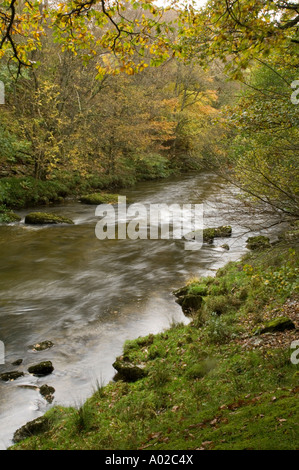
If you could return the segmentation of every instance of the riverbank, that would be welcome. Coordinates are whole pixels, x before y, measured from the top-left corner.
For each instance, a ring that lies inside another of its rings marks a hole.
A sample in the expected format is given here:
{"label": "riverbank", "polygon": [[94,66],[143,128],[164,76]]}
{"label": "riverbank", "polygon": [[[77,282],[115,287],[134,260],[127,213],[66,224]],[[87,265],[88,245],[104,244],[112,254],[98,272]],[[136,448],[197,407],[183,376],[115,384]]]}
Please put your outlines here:
{"label": "riverbank", "polygon": [[118,189],[129,188],[133,186],[138,182],[143,181],[163,179],[179,173],[177,169],[166,168],[166,165],[157,167],[153,166],[142,174],[104,175],[88,175],[84,177],[72,173],[64,172],[48,180],[42,181],[29,176],[15,176],[5,177],[0,179],[0,223],[9,223],[18,220],[16,215],[12,211],[37,206],[45,206],[62,203],[68,198],[78,199],[83,195],[100,191],[107,191],[112,192]]}
{"label": "riverbank", "polygon": [[[141,449],[299,449],[298,410],[298,369],[296,351],[290,347],[299,337],[298,262],[298,241],[295,227],[280,243],[248,253],[239,261],[230,263],[218,271],[215,277],[193,279],[177,296],[198,296],[201,307],[193,312],[189,325],[177,324],[163,333],[125,342],[123,354],[115,364],[118,369],[132,367],[143,372],[140,379],[122,379],[103,386],[98,382],[93,396],[78,409],[56,406],[45,415],[37,429],[38,434],[16,444],[12,449],[100,449],[104,450]],[[288,318],[287,322],[273,322],[278,318]],[[29,432],[34,434],[34,425]]]}

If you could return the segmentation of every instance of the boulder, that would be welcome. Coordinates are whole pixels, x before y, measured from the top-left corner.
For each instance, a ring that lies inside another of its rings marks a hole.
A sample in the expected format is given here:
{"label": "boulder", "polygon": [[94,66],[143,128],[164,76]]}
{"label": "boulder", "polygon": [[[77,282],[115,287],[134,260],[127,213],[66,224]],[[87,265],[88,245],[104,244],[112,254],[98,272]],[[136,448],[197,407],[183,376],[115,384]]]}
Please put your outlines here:
{"label": "boulder", "polygon": [[90,205],[112,204],[114,204],[118,203],[118,195],[113,194],[97,193],[92,193],[94,194],[85,195],[81,196],[80,201],[82,203]]}
{"label": "boulder", "polygon": [[220,246],[222,247],[220,248],[224,248],[222,249],[229,251],[230,250],[230,246],[228,244],[224,244]]}
{"label": "boulder", "polygon": [[204,237],[204,241],[205,239],[216,238],[226,238],[231,237],[232,233],[232,227],[230,226],[219,226],[221,227],[214,228],[210,228],[204,229],[203,233]]}
{"label": "boulder", "polygon": [[25,224],[34,225],[46,225],[51,224],[49,225],[66,224],[74,224],[74,223],[71,219],[55,214],[46,213],[40,212],[34,212],[36,213],[31,213],[26,216],[25,219]]}
{"label": "boulder", "polygon": [[46,384],[42,386],[41,386],[39,390],[40,394],[51,404],[54,398],[55,389],[52,387]]}
{"label": "boulder", "polygon": [[18,366],[22,364],[23,363],[23,359],[18,359],[13,362],[12,363],[13,366]]}
{"label": "boulder", "polygon": [[25,375],[23,374],[25,373],[18,371],[10,371],[12,372],[8,372],[0,374],[0,380],[7,382],[9,381],[13,381]]}
{"label": "boulder", "polygon": [[33,345],[31,345],[28,347],[34,351],[43,351],[49,349],[55,345],[50,341],[42,341],[44,342],[37,343]]}
{"label": "boulder", "polygon": [[51,361],[45,361],[38,364],[32,366],[28,368],[28,371],[29,373],[39,377],[44,376],[51,374],[54,370],[54,368]]}
{"label": "boulder", "polygon": [[203,300],[202,295],[188,294],[177,298],[176,302],[182,307],[183,312],[187,315],[189,315],[199,310],[201,307]]}
{"label": "boulder", "polygon": [[287,317],[278,317],[266,323],[264,327],[257,330],[255,334],[261,334],[278,332],[282,332],[286,330],[291,330],[295,329],[295,325],[291,319]]}
{"label": "boulder", "polygon": [[177,298],[187,295],[189,291],[189,286],[185,286],[183,287],[178,289],[173,292],[173,293]]}
{"label": "boulder", "polygon": [[37,435],[45,432],[49,430],[50,428],[50,424],[49,419],[43,416],[29,422],[23,426],[14,433],[13,440],[16,443],[20,442],[25,439],[34,435]]}
{"label": "boulder", "polygon": [[251,250],[261,250],[266,249],[271,247],[270,239],[268,237],[262,236],[254,236],[256,237],[251,237],[247,239],[246,247]]}
{"label": "boulder", "polygon": [[[211,228],[206,228],[202,230],[203,240],[203,242],[211,244],[212,243],[213,243],[214,238],[226,238],[231,237],[232,233],[232,227],[230,226],[219,226],[221,227]],[[185,235],[184,238],[187,240],[194,240],[198,231],[194,231],[190,233]]]}
{"label": "boulder", "polygon": [[113,367],[116,369],[117,373],[114,378],[114,380],[119,381],[117,380],[122,380],[126,382],[135,382],[147,376],[149,374],[148,373],[142,365],[136,365],[130,362],[124,361],[119,358],[114,362]]}

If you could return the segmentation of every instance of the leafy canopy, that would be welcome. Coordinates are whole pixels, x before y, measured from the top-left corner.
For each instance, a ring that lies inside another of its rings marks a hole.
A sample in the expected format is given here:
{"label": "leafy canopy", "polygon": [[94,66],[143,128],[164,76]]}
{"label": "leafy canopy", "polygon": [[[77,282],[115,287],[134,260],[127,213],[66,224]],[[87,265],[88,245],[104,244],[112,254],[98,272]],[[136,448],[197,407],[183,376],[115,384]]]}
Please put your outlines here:
{"label": "leafy canopy", "polygon": [[[198,7],[196,2],[174,1],[165,9],[158,7],[152,0],[70,0],[49,2],[45,0],[3,0],[0,6],[0,56],[17,62],[19,68],[34,64],[34,51],[42,48],[44,36],[49,28],[54,31],[56,41],[61,44],[62,48],[81,55],[86,63],[96,54],[98,58],[97,64],[100,79],[105,71],[116,73],[122,71],[132,74],[142,70],[149,65],[159,65],[173,56],[187,60],[196,58],[205,64],[216,57],[229,62],[228,66],[234,78],[238,78],[254,56],[268,56],[273,48],[283,53],[290,43],[298,44],[299,5],[296,1],[276,0],[210,0],[204,8]],[[96,52],[101,48],[101,53]]]}

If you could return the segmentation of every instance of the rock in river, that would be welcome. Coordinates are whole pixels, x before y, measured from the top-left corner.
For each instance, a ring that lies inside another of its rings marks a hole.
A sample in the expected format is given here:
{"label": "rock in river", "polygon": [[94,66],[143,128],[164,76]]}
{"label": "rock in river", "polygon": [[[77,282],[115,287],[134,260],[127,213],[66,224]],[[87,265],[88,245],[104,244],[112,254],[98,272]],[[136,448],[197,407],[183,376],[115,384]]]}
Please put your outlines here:
{"label": "rock in river", "polygon": [[50,341],[42,341],[44,342],[37,343],[33,345],[31,345],[28,347],[34,351],[43,351],[51,348],[55,345]]}
{"label": "rock in river", "polygon": [[12,372],[8,372],[0,374],[0,378],[1,380],[6,382],[15,380],[25,375],[23,374],[25,373],[18,371],[10,371]]}
{"label": "rock in river", "polygon": [[45,361],[38,364],[32,366],[28,368],[28,372],[36,376],[45,376],[51,374],[54,370],[54,368],[51,361]]}
{"label": "rock in river", "polygon": [[258,236],[254,237],[251,237],[247,239],[246,247],[251,250],[261,250],[272,247],[271,246],[270,240],[268,237],[264,236]]}
{"label": "rock in river", "polygon": [[51,404],[54,398],[55,389],[52,387],[45,384],[46,385],[42,385],[39,390],[40,394]]}
{"label": "rock in river", "polygon": [[36,213],[31,213],[26,216],[25,219],[25,224],[34,225],[46,225],[51,224],[49,225],[66,224],[74,224],[74,223],[71,219],[55,214],[46,213],[40,212],[34,212]]}
{"label": "rock in river", "polygon": [[183,237],[187,240],[194,240],[196,237],[197,233],[202,234],[203,238],[203,242],[210,244],[213,243],[214,238],[228,238],[232,236],[232,227],[230,226],[219,226],[221,227],[211,228],[206,228],[202,230],[194,231],[187,234]]}
{"label": "rock in river", "polygon": [[81,196],[80,201],[81,202],[85,204],[91,205],[112,204],[117,204],[119,196],[115,194],[95,193],[87,195],[85,195]]}

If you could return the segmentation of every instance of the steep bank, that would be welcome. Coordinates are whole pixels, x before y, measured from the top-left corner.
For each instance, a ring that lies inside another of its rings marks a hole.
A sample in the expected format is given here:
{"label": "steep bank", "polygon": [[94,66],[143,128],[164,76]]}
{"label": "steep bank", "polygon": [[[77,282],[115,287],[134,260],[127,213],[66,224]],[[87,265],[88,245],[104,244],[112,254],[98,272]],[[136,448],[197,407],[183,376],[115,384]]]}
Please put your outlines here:
{"label": "steep bank", "polygon": [[[142,378],[133,382],[122,381],[112,382],[103,388],[99,382],[94,394],[80,409],[55,407],[45,415],[41,432],[17,444],[14,449],[238,449],[297,449],[299,445],[298,412],[298,368],[296,351],[290,347],[298,338],[298,238],[289,234],[280,243],[263,250],[257,250],[247,255],[240,261],[231,263],[217,272],[216,277],[192,279],[186,288],[184,295],[199,295],[202,299],[202,307],[193,313],[190,325],[176,325],[160,334],[126,342],[120,363],[141,367],[145,372]],[[272,320],[281,317],[289,318],[288,328],[265,329],[273,324]]]}

